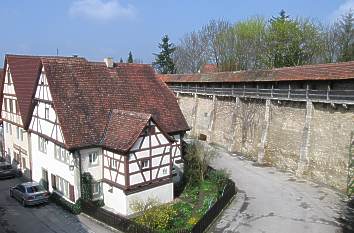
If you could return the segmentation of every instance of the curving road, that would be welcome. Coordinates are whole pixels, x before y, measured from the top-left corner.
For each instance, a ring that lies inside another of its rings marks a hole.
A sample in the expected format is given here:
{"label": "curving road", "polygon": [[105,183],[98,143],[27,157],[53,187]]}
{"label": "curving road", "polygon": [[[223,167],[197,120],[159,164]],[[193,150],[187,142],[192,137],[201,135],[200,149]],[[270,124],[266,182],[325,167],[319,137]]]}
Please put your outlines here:
{"label": "curving road", "polygon": [[[312,182],[296,178],[292,174],[279,171],[271,167],[255,167],[251,161],[244,160],[240,156],[232,155],[221,149],[217,149],[220,156],[212,163],[214,167],[220,169],[226,169],[230,172],[232,177],[244,198],[244,204],[238,209],[235,207],[239,204],[240,200],[235,200],[219,219],[211,230],[211,232],[262,233],[308,233],[317,233],[354,232],[349,226],[343,227],[342,223],[344,218],[343,213],[348,210],[343,201],[344,197],[339,193],[326,187],[321,186]],[[345,218],[354,221],[353,211]]]}

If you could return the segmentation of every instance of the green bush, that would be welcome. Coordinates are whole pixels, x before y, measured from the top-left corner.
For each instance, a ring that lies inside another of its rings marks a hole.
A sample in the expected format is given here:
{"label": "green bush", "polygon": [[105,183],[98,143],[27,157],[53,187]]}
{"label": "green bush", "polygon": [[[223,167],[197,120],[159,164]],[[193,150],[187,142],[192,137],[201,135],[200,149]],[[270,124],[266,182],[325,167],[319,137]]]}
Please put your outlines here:
{"label": "green bush", "polygon": [[99,200],[92,201],[96,207],[100,207],[99,208],[104,206],[105,204],[103,199],[99,199]]}
{"label": "green bush", "polygon": [[168,204],[163,204],[165,205],[156,206],[152,207],[144,212],[143,213],[143,214],[135,219],[136,222],[140,224],[144,225],[152,229],[158,230],[160,232],[166,232],[171,229],[173,225],[173,221],[177,216],[177,212],[173,206],[174,205]]}
{"label": "green bush", "polygon": [[68,201],[64,198],[55,192],[53,192],[50,197],[50,200],[55,203],[61,206],[65,209],[76,215],[80,213],[81,213],[81,198],[78,199],[74,204]]}
{"label": "green bush", "polygon": [[82,198],[85,200],[92,200],[93,197],[92,192],[92,179],[93,181],[92,175],[88,172],[84,172],[82,175]]}

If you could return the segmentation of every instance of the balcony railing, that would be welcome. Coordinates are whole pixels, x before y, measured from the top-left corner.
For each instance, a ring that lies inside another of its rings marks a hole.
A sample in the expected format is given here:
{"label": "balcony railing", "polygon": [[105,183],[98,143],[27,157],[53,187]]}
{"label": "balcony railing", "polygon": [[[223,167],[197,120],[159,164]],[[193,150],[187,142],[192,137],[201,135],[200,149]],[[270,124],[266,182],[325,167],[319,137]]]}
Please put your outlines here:
{"label": "balcony railing", "polygon": [[215,87],[199,87],[193,86],[182,85],[178,86],[169,86],[172,91],[179,93],[193,93],[211,95],[228,96],[243,97],[256,98],[286,100],[290,100],[305,101],[310,100],[316,102],[345,103],[349,103],[354,104],[354,90],[323,90],[301,89],[278,89],[270,88],[266,89],[254,88],[244,88],[222,87],[217,88]]}

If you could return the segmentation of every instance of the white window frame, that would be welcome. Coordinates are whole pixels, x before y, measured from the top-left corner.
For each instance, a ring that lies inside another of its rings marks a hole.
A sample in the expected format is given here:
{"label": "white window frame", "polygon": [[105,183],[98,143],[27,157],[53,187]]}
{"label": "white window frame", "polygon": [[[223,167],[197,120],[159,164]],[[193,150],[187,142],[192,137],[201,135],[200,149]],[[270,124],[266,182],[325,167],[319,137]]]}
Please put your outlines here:
{"label": "white window frame", "polygon": [[58,145],[54,144],[54,157],[55,159],[64,163],[70,165],[70,155],[71,155],[69,151],[68,151],[64,148]]}
{"label": "white window frame", "polygon": [[48,140],[39,136],[38,137],[38,150],[41,152],[46,154],[47,152],[47,148]]}
{"label": "white window frame", "polygon": [[93,182],[92,185],[92,194],[95,195],[99,195],[101,192],[101,182]]}
{"label": "white window frame", "polygon": [[92,151],[94,152],[90,152],[88,155],[89,165],[91,166],[95,166],[99,165],[98,151]]}
{"label": "white window frame", "polygon": [[59,192],[65,196],[66,198],[70,198],[69,186],[70,184],[68,181],[59,176],[55,176],[56,189],[55,190]]}

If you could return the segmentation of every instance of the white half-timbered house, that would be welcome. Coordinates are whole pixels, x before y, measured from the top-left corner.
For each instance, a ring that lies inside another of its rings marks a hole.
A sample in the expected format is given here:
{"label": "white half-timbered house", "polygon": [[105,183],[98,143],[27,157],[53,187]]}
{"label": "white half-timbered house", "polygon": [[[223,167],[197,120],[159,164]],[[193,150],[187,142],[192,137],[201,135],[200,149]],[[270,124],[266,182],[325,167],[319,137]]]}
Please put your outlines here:
{"label": "white half-timbered house", "polygon": [[31,98],[31,91],[27,92],[32,86],[31,72],[38,69],[39,65],[39,59],[29,60],[28,57],[23,57],[19,60],[14,56],[8,55],[5,59],[4,70],[2,80],[2,90],[3,88],[2,97],[2,110],[1,115],[3,123],[4,141],[3,147],[5,156],[6,156],[8,161],[12,163],[13,166],[17,166],[27,178],[31,176],[31,152],[29,146],[30,137],[25,129],[27,113],[29,109]]}
{"label": "white half-timbered house", "polygon": [[79,169],[73,165],[75,165],[73,154],[66,149],[64,138],[58,118],[53,106],[53,102],[50,91],[44,68],[42,68],[35,91],[33,102],[34,107],[29,127],[29,131],[31,134],[31,141],[32,155],[33,171],[32,178],[41,183],[50,191],[56,191],[58,192],[71,201],[75,202],[80,196],[80,178]]}
{"label": "white half-timbered house", "polygon": [[28,131],[27,149],[29,148],[32,160],[32,179],[45,185],[49,191],[58,193],[69,201],[74,202],[81,196],[81,175],[87,171],[93,178],[92,192],[95,199],[103,199],[107,208],[125,215],[133,214],[130,205],[134,200],[145,200],[151,196],[163,203],[173,201],[173,182],[179,179],[183,166],[181,143],[185,131],[189,129],[178,105],[174,95],[156,75],[150,66],[138,64],[116,64],[109,60],[102,62],[90,62],[83,58],[47,57],[30,57],[34,60],[40,60],[39,65],[32,74],[31,97],[26,96],[28,104],[28,116],[22,116],[25,121],[23,128]]}

